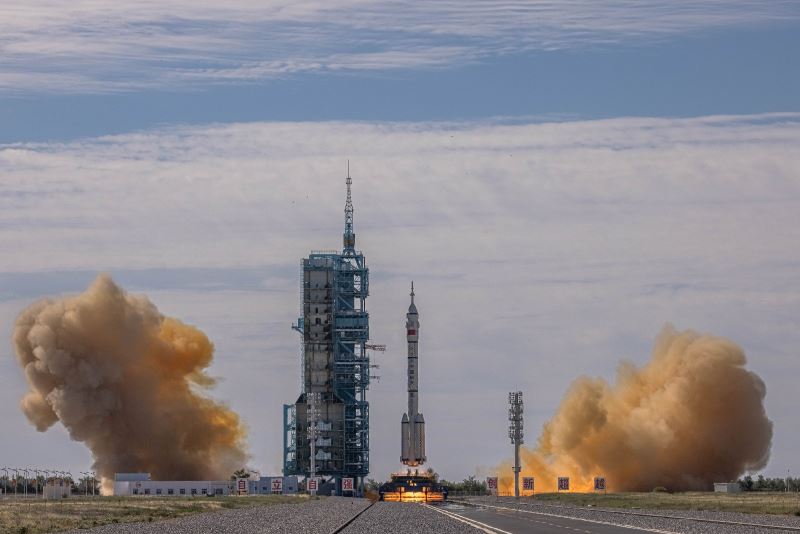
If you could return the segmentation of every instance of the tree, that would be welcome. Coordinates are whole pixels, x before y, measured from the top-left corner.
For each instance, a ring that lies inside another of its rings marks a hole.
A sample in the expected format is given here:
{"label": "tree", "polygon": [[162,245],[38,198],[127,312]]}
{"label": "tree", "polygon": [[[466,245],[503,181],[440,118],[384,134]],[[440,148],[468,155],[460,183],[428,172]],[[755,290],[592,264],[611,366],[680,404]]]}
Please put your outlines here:
{"label": "tree", "polygon": [[242,478],[249,479],[251,474],[249,470],[246,468],[241,468],[233,473],[231,477],[231,480],[235,480],[239,478]]}
{"label": "tree", "polygon": [[434,482],[438,482],[439,480],[439,474],[435,472],[433,468],[429,467],[426,472],[429,476],[433,478]]}
{"label": "tree", "polygon": [[381,482],[374,480],[376,479],[368,478],[365,484],[365,490],[368,491],[372,491],[377,492],[382,484]]}
{"label": "tree", "polygon": [[743,491],[752,491],[753,489],[754,483],[751,475],[747,474],[743,479],[739,479],[739,483],[740,487]]}
{"label": "tree", "polygon": [[448,488],[451,492],[458,493],[483,494],[488,493],[487,487],[485,481],[479,481],[474,476],[470,476],[461,482],[452,482],[445,480],[441,480],[440,483]]}

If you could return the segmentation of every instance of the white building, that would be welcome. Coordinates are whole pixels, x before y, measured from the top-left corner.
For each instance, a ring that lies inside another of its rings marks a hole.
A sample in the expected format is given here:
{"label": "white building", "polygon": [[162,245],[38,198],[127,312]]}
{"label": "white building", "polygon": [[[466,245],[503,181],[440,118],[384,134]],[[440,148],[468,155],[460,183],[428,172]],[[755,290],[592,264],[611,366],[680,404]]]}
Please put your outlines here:
{"label": "white building", "polygon": [[231,494],[232,483],[228,481],[156,481],[150,480],[150,473],[115,473],[114,490],[114,496],[190,496],[227,495]]}
{"label": "white building", "polygon": [[[296,494],[298,490],[298,482],[297,477],[263,477],[258,480],[252,480],[240,479],[245,482],[246,491],[241,491],[238,481],[151,481],[149,473],[116,473],[114,484],[114,496],[225,496],[235,494],[269,494],[273,493],[290,494]],[[273,483],[273,479],[280,479],[281,484]]]}
{"label": "white building", "polygon": [[43,488],[43,495],[45,499],[59,499],[68,498],[70,495],[70,485],[63,480],[52,479],[47,481]]}
{"label": "white building", "polygon": [[737,493],[741,491],[740,485],[736,482],[727,483],[721,482],[723,483],[714,483],[714,492],[733,493]]}
{"label": "white building", "polygon": [[283,476],[281,477],[262,477],[257,480],[248,480],[248,490],[249,494],[298,494],[298,476]]}

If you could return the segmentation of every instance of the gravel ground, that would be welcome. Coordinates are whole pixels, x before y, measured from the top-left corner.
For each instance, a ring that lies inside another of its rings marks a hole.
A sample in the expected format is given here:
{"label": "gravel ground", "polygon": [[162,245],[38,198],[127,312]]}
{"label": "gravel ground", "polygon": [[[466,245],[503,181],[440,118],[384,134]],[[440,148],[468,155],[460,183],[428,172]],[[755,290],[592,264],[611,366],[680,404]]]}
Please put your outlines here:
{"label": "gravel ground", "polygon": [[628,525],[642,528],[662,530],[682,534],[742,534],[765,533],[779,534],[798,531],[772,529],[703,522],[692,519],[700,519],[747,523],[754,523],[779,527],[789,527],[800,528],[800,517],[704,511],[674,511],[637,509],[628,511],[640,514],[649,514],[672,517],[662,518],[625,514],[606,508],[596,508],[578,507],[562,504],[542,504],[529,501],[524,501],[518,505],[510,498],[468,499],[473,502],[483,501],[487,504],[551,514],[561,516],[596,520],[621,525]]}
{"label": "gravel ground", "polygon": [[428,507],[418,504],[386,502],[378,502],[350,525],[344,529],[343,534],[369,534],[380,533],[403,534],[416,534],[423,532],[438,534],[479,533],[480,531],[460,522],[450,518]]}
{"label": "gravel ground", "polygon": [[279,533],[329,534],[342,525],[360,510],[368,506],[370,502],[365,499],[338,498],[333,497],[296,504],[287,504],[260,506],[198,514],[177,519],[150,523],[132,523],[107,525],[93,529],[72,531],[75,534],[84,534],[88,532],[101,534],[218,534],[228,532],[254,534]]}

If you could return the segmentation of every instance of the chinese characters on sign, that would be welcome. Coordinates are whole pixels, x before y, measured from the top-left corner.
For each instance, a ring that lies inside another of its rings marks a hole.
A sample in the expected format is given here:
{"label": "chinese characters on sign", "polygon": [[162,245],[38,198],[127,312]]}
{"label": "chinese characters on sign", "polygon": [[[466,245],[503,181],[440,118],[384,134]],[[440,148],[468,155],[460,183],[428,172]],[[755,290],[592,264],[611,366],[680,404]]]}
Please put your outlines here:
{"label": "chinese characters on sign", "polygon": [[308,480],[308,491],[312,492],[313,491],[317,491],[318,487],[318,479],[316,478],[312,478]]}
{"label": "chinese characters on sign", "polygon": [[486,479],[487,485],[487,487],[490,492],[491,493],[495,494],[497,493],[498,485],[498,478],[496,477],[489,477]]}
{"label": "chinese characters on sign", "polygon": [[558,477],[558,491],[569,491],[569,477]]}
{"label": "chinese characters on sign", "polygon": [[348,492],[353,492],[354,490],[354,479],[352,478],[343,478],[342,481],[342,491],[345,492],[350,491]]}
{"label": "chinese characters on sign", "polygon": [[606,481],[605,477],[595,477],[594,482],[594,490],[597,491],[606,491]]}
{"label": "chinese characters on sign", "polygon": [[534,477],[523,477],[523,491],[534,491]]}
{"label": "chinese characters on sign", "polygon": [[282,487],[283,479],[281,478],[273,478],[271,481],[271,492],[274,493],[282,493]]}

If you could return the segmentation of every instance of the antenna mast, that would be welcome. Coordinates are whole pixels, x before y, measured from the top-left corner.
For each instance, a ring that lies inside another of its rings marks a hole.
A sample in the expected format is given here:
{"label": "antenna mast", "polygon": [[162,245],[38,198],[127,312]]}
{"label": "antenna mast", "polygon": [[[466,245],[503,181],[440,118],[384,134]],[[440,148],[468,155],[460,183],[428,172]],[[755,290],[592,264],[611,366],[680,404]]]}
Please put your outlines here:
{"label": "antenna mast", "polygon": [[346,184],[347,192],[345,208],[345,227],[343,237],[344,252],[355,252],[355,236],[353,222],[353,212],[354,212],[351,193],[352,178],[350,177],[349,160],[347,162],[347,171]]}

